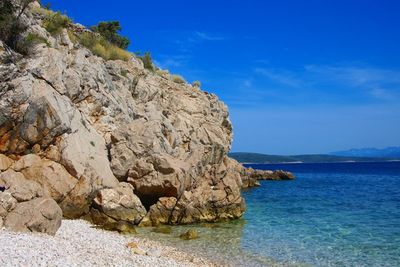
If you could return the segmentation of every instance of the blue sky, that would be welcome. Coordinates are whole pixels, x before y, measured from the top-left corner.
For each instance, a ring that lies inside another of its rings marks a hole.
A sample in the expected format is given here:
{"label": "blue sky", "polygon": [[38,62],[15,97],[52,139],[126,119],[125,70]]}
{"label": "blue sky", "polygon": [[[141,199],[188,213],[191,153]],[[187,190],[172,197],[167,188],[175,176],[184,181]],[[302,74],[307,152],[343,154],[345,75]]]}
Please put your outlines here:
{"label": "blue sky", "polygon": [[228,105],[234,127],[234,141],[232,151],[245,151],[275,154],[323,153],[350,148],[400,146],[400,1],[378,0],[333,0],[219,1],[215,0],[189,1],[104,1],[52,0],[52,8],[64,11],[76,21],[89,26],[105,20],[119,20],[123,27],[123,33],[131,39],[130,51],[150,51],[159,66],[182,75],[189,81],[201,80],[203,90],[215,93]]}

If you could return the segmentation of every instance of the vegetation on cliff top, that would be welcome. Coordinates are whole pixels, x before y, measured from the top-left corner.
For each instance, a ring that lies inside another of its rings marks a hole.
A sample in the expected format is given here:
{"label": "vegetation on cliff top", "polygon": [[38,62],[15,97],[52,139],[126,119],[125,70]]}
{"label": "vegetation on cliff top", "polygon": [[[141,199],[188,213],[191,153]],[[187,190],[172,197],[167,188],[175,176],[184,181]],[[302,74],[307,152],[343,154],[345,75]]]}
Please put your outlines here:
{"label": "vegetation on cliff top", "polygon": [[85,32],[77,35],[77,39],[79,43],[91,50],[94,54],[103,58],[106,60],[121,60],[128,61],[132,56],[132,54],[121,48],[117,46],[112,44],[100,35],[89,32]]}
{"label": "vegetation on cliff top", "polygon": [[127,37],[123,36],[122,37],[119,33],[122,29],[121,25],[120,27],[120,22],[116,21],[112,21],[106,22],[102,21],[104,22],[99,22],[98,25],[92,26],[91,29],[95,32],[99,33],[102,37],[112,44],[117,46],[122,49],[127,49],[130,43],[130,41]]}
{"label": "vegetation on cliff top", "polygon": [[43,23],[44,28],[51,34],[53,35],[57,35],[61,33],[63,29],[69,28],[68,27],[68,26],[72,21],[67,16],[63,15],[59,12],[55,12],[57,13],[49,13],[46,17]]}
{"label": "vegetation on cliff top", "polygon": [[[135,55],[126,50],[131,42],[128,38],[119,34],[122,29],[119,21],[102,21],[90,28],[91,30],[77,32],[71,29],[73,21],[67,16],[59,12],[55,12],[49,9],[49,4],[44,7],[33,7],[32,13],[38,15],[42,18],[42,25],[48,33],[55,37],[59,35],[66,29],[69,37],[72,42],[81,44],[90,50],[94,54],[106,60],[122,60],[127,61]],[[44,37],[32,32],[27,32],[27,26],[20,19],[21,15],[25,12],[31,2],[36,0],[19,0],[18,6],[10,0],[2,0],[0,3],[0,37],[7,46],[24,55],[28,55],[34,46],[41,43],[51,46],[49,41]],[[170,74],[168,70],[163,70],[157,67],[153,62],[150,52],[146,52],[142,57],[139,53],[135,56],[140,59],[146,69],[162,77],[179,84],[188,84],[182,76],[178,75]],[[194,81],[191,86],[198,88],[202,85],[199,81]]]}

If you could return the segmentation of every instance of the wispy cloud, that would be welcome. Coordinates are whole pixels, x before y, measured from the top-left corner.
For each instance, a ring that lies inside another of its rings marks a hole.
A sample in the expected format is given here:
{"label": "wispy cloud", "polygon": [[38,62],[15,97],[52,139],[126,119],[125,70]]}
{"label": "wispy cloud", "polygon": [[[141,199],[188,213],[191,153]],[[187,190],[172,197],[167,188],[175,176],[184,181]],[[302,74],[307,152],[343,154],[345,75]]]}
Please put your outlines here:
{"label": "wispy cloud", "polygon": [[245,88],[251,88],[253,84],[252,80],[250,79],[246,79],[242,81],[242,86]]}
{"label": "wispy cloud", "polygon": [[382,100],[394,100],[400,98],[400,70],[395,70],[364,66],[352,65],[307,65],[303,68],[296,71],[291,71],[283,69],[271,68],[255,68],[254,73],[261,75],[269,80],[282,86],[293,88],[300,88],[306,90],[312,90],[315,92],[323,90],[330,90],[333,92],[348,90],[344,93],[363,94],[367,96]]}
{"label": "wispy cloud", "polygon": [[212,42],[223,41],[229,39],[228,37],[221,34],[211,32],[199,31],[163,31],[161,34],[167,38],[170,43],[177,45],[180,50],[187,50],[193,48],[193,47],[205,42]]}
{"label": "wispy cloud", "polygon": [[357,66],[340,66],[318,65],[308,65],[304,67],[306,71],[324,76],[328,78],[346,82],[354,86],[365,85],[369,85],[375,83],[389,83],[400,84],[400,71],[391,70],[376,68]]}
{"label": "wispy cloud", "polygon": [[157,59],[158,60],[154,60],[155,64],[161,68],[163,69],[167,69],[173,67],[173,68],[177,67],[181,67],[186,65],[190,59],[190,57],[191,56],[183,54],[185,55],[159,55]]}
{"label": "wispy cloud", "polygon": [[193,57],[195,55],[194,52],[198,50],[200,46],[206,42],[214,42],[223,41],[229,38],[220,34],[202,31],[160,31],[159,35],[164,43],[165,41],[165,47],[168,47],[175,54],[167,55],[157,55],[156,60],[155,59],[156,64],[162,68],[178,67],[182,67],[186,65]]}
{"label": "wispy cloud", "polygon": [[385,100],[390,100],[397,97],[391,92],[385,89],[381,88],[372,88],[369,93],[374,97],[377,98]]}
{"label": "wispy cloud", "polygon": [[303,84],[303,82],[301,79],[297,78],[298,74],[286,70],[278,69],[257,68],[253,71],[255,71],[255,73],[260,74],[269,79],[273,81],[277,82],[281,84],[290,86],[295,87],[299,86]]}
{"label": "wispy cloud", "polygon": [[227,38],[222,36],[216,35],[214,35],[209,33],[196,31],[194,34],[201,40],[210,41],[221,41],[226,39]]}
{"label": "wispy cloud", "polygon": [[314,75],[321,80],[334,82],[345,86],[363,90],[371,96],[376,98],[389,100],[391,99],[398,98],[400,93],[400,71],[387,69],[369,67],[365,66],[335,66],[313,65],[309,65],[304,67],[306,71]]}

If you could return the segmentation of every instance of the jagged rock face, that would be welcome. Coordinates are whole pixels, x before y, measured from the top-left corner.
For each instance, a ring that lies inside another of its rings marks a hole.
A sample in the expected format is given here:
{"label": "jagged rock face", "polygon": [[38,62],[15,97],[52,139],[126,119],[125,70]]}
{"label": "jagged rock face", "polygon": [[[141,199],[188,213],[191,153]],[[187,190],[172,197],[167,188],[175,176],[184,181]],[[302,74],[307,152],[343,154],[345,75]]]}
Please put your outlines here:
{"label": "jagged rock face", "polygon": [[[232,138],[232,129],[226,106],[215,96],[188,85],[178,84],[144,69],[141,61],[133,57],[129,62],[117,61],[105,61],[78,44],[72,44],[66,31],[56,38],[51,36],[41,25],[40,17],[33,15],[28,11],[24,18],[28,25],[28,30],[48,39],[52,46],[36,45],[29,57],[19,58],[11,51],[7,51],[0,41],[0,155],[0,172],[12,168],[13,175],[23,175],[27,180],[36,182],[46,195],[57,201],[66,217],[75,218],[89,213],[92,205],[93,216],[99,219],[99,213],[121,220],[132,220],[137,224],[144,216],[143,204],[147,211],[144,221],[151,223],[186,223],[234,218],[240,217],[244,211],[244,202],[240,194],[241,180],[236,168],[227,156]],[[136,204],[127,208],[121,199],[126,195]],[[111,198],[105,202],[99,200],[99,196]],[[130,193],[137,195],[141,201],[134,200]],[[164,206],[166,197],[171,202]],[[133,187],[128,187],[123,183],[129,183]],[[10,163],[11,158],[17,162]]]}

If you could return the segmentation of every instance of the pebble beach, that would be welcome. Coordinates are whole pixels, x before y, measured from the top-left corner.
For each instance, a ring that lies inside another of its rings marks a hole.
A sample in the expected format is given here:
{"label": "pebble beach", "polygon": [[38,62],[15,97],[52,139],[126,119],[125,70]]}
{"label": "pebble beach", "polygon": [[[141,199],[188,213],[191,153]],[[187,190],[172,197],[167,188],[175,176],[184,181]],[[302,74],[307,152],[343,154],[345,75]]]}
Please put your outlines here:
{"label": "pebble beach", "polygon": [[144,238],[139,238],[132,235],[123,235],[115,232],[111,232],[96,228],[84,220],[63,220],[62,225],[55,236],[37,233],[18,233],[6,231],[0,231],[0,266],[6,267],[11,266],[78,266],[197,266],[219,266],[203,258],[197,257],[178,250]]}

